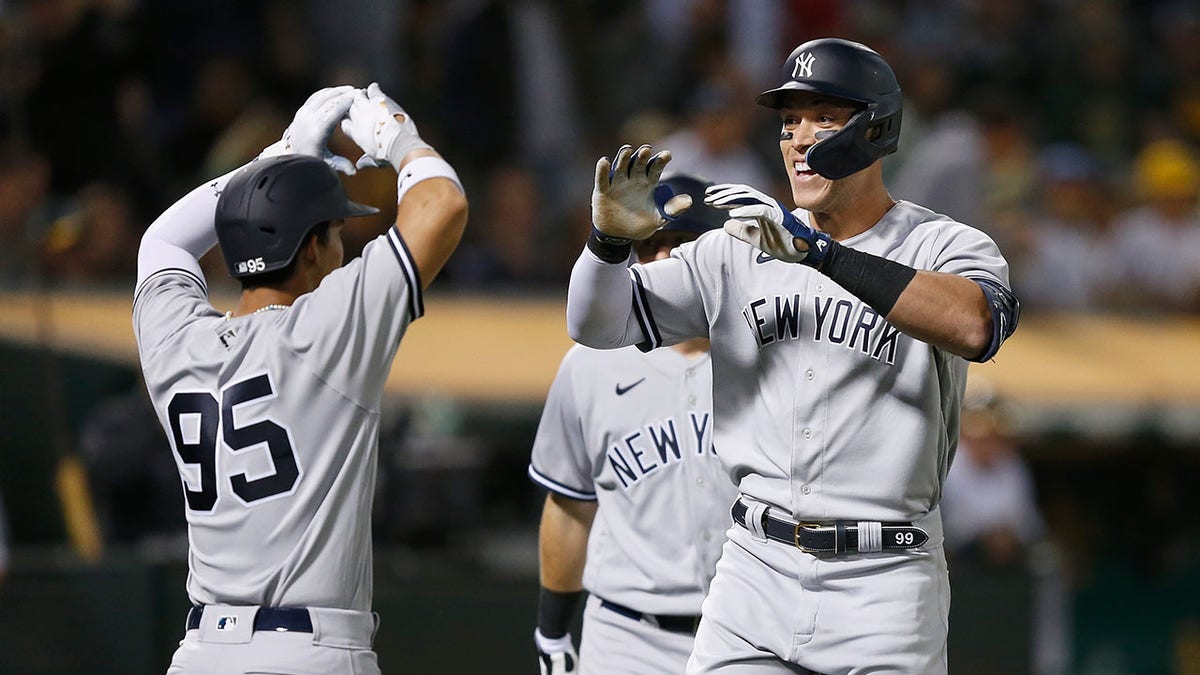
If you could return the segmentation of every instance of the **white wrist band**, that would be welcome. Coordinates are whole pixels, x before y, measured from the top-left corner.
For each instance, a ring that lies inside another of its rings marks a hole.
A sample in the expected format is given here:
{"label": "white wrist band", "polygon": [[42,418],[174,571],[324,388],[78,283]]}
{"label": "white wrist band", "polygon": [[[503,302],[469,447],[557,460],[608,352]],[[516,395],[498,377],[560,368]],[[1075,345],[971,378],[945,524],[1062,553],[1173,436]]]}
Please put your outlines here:
{"label": "white wrist band", "polygon": [[552,653],[565,652],[573,649],[572,634],[568,633],[558,638],[547,638],[541,633],[540,628],[535,628],[535,645],[542,651],[546,653]]}
{"label": "white wrist band", "polygon": [[401,200],[409,189],[418,183],[427,179],[440,177],[451,179],[461,192],[465,192],[456,172],[445,160],[439,157],[420,157],[410,162],[399,172],[397,180],[397,203]]}

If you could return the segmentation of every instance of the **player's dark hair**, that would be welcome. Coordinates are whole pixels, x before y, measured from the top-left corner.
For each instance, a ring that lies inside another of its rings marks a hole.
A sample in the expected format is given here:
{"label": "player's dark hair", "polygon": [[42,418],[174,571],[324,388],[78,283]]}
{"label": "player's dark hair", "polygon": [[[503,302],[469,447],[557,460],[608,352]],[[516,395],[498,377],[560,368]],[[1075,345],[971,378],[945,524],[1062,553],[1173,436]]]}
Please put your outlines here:
{"label": "player's dark hair", "polygon": [[[282,285],[291,277],[295,270],[300,255],[296,255],[287,265],[281,268],[263,273],[239,278],[242,290],[264,287],[270,287]],[[331,226],[331,221],[324,221],[313,226],[302,239],[301,249],[307,244],[310,237],[315,237],[321,245],[327,245],[329,240],[329,233]]]}

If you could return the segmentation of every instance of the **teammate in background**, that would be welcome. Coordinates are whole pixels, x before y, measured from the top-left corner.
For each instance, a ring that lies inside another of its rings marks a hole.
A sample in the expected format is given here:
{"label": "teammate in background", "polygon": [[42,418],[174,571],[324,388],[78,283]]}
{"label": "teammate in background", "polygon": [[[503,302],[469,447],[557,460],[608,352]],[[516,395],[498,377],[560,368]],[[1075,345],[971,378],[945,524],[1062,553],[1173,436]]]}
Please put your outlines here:
{"label": "teammate in background", "polygon": [[944,526],[947,552],[952,562],[970,560],[997,568],[1017,568],[1024,565],[1029,548],[1044,536],[1045,525],[1038,506],[1032,470],[1013,437],[1007,406],[995,389],[985,378],[973,377],[963,400],[960,438],[954,463],[948,475],[943,494]]}
{"label": "teammate in background", "polygon": [[[549,490],[543,508],[539,543],[541,587],[535,637],[543,675],[570,673],[682,673],[690,653],[700,611],[728,525],[725,509],[736,494],[712,444],[712,381],[707,338],[694,338],[648,354],[632,348],[604,352],[577,345],[566,354],[550,390],[532,450],[529,477]],[[638,262],[667,258],[673,249],[724,223],[724,213],[698,204],[707,182],[682,174],[660,182],[659,202],[675,194],[689,194],[697,205],[635,245]],[[569,627],[584,588],[590,593],[585,610],[578,666]]]}
{"label": "teammate in background", "polygon": [[[1008,285],[1008,266],[995,244],[979,230],[890,196],[882,180],[882,157],[895,149],[900,129],[901,92],[892,70],[877,53],[860,44],[829,38],[802,43],[785,61],[781,86],[758,95],[757,102],[780,112],[780,151],[797,211],[749,186],[725,184],[707,188],[705,203],[729,211],[723,232],[709,232],[668,259],[626,267],[629,248],[656,230],[658,214],[649,196],[671,155],[627,147],[598,161],[592,205],[594,230],[572,273],[568,296],[568,329],[574,340],[607,350],[633,344],[650,349],[699,337],[710,337],[714,387],[715,444],[741,493],[732,508],[733,522],[704,606],[687,672],[945,673],[949,592],[938,503],[956,443],[968,362],[990,360],[1017,324],[1018,304]],[[678,214],[688,200],[680,196],[663,205],[666,213]]]}
{"label": "teammate in background", "polygon": [[[410,323],[423,314],[422,294],[460,240],[468,207],[455,171],[421,139],[414,124],[397,104],[372,85],[363,91],[341,86],[318,91],[301,107],[281,140],[243,168],[198,187],[162,214],[145,233],[140,246],[133,321],[147,387],[177,459],[185,495],[190,547],[187,592],[194,606],[168,673],[265,672],[313,673],[379,673],[372,642],[378,619],[373,612],[370,519],[383,386],[395,352]],[[352,172],[355,164],[326,150],[327,140],[338,122],[365,153],[356,166],[391,166],[399,173],[396,223],[344,267],[341,235],[344,219],[379,212],[348,200],[333,167]],[[230,273],[243,288],[237,308],[223,315],[210,304],[198,259],[219,241]]]}

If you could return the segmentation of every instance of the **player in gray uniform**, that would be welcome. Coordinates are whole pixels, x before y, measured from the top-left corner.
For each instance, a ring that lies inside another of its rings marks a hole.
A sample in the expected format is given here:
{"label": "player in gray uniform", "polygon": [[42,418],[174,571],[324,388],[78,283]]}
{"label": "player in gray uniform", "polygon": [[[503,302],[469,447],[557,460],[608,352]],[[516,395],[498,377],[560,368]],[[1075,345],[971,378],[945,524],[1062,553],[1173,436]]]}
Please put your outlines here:
{"label": "player in gray uniform", "polygon": [[[696,338],[645,354],[634,348],[604,351],[577,345],[568,352],[549,391],[533,447],[528,473],[533,481],[548,489],[540,529],[541,586],[536,637],[543,675],[570,673],[680,675],[687,664],[701,608],[728,525],[727,509],[736,492],[712,445],[712,380],[707,339]],[[697,204],[635,247],[638,262],[666,258],[671,250],[723,225],[725,213],[699,204],[708,183],[691,176],[677,175],[660,182],[659,201],[687,193]],[[584,618],[578,668],[569,628],[583,587],[589,592]]]}
{"label": "player in gray uniform", "polygon": [[[718,185],[708,189],[705,203],[729,211],[723,232],[707,233],[666,260],[626,268],[622,260],[631,242],[654,232],[657,213],[648,197],[670,153],[625,147],[597,164],[592,236],[573,269],[568,296],[568,327],[573,339],[598,349],[637,344],[647,349],[702,336],[712,339],[715,443],[741,492],[688,664],[688,673],[945,673],[949,588],[938,509],[942,485],[954,453],[968,362],[990,360],[1017,324],[1018,304],[1008,285],[1008,265],[991,239],[978,230],[887,194],[880,159],[895,149],[900,127],[901,93],[892,70],[878,54],[863,45],[833,38],[801,44],[785,62],[782,86],[759,95],[758,103],[779,111],[782,127],[779,147],[797,208],[794,212],[749,185]],[[668,213],[687,205],[667,202]]]}
{"label": "player in gray uniform", "polygon": [[[466,201],[454,170],[418,136],[414,123],[374,84],[365,91],[342,86],[318,91],[302,106],[280,141],[247,166],[195,189],[163,213],[145,233],[140,248],[133,323],[148,392],[172,446],[185,493],[189,540],[187,593],[194,606],[168,673],[379,673],[373,646],[371,511],[383,386],[396,350],[408,326],[423,313],[422,294],[460,239],[466,217]],[[343,128],[365,153],[358,167],[391,165],[399,172],[396,224],[364,248],[362,255],[343,266],[341,231],[344,219],[378,212],[348,200],[332,165],[353,169],[348,160],[331,156],[325,146],[335,124],[344,119]],[[205,279],[197,260],[219,240],[229,271],[243,286],[237,308],[222,314],[209,303]]]}

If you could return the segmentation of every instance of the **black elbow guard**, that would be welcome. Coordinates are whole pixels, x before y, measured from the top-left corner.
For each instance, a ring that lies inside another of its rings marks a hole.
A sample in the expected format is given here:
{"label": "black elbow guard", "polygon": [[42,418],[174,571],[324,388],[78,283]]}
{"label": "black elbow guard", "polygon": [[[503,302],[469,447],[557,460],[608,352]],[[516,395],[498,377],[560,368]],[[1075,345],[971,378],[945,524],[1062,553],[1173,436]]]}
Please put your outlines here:
{"label": "black elbow guard", "polygon": [[979,356],[970,360],[978,362],[984,362],[992,358],[998,351],[1003,342],[1013,334],[1018,323],[1020,312],[1019,300],[1012,291],[995,280],[980,278],[971,278],[982,289],[988,304],[992,320],[992,335],[989,344]]}

